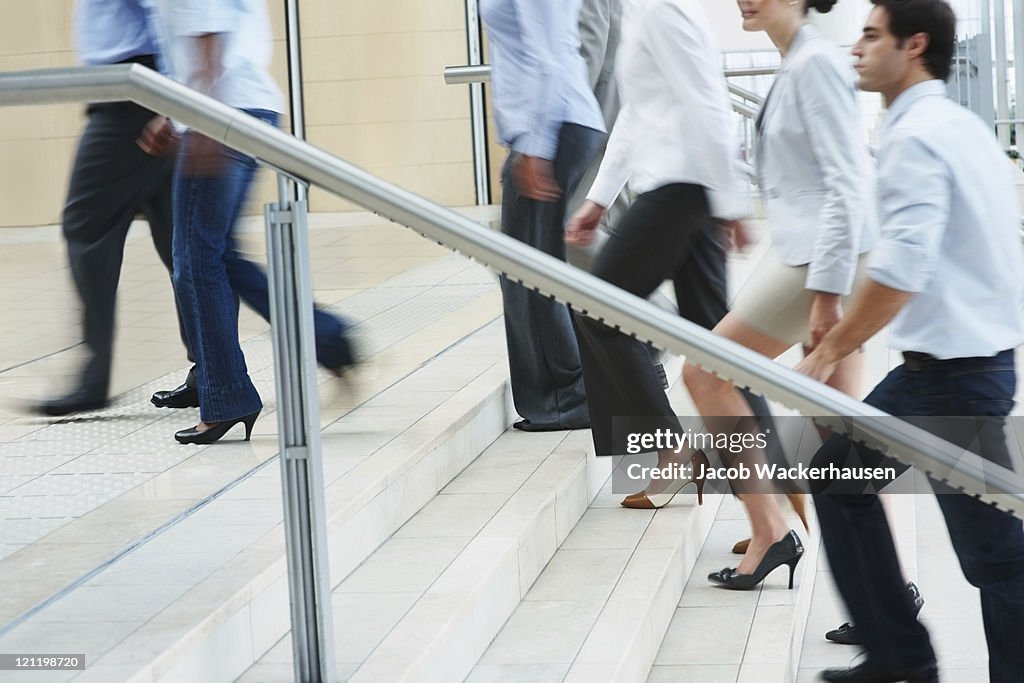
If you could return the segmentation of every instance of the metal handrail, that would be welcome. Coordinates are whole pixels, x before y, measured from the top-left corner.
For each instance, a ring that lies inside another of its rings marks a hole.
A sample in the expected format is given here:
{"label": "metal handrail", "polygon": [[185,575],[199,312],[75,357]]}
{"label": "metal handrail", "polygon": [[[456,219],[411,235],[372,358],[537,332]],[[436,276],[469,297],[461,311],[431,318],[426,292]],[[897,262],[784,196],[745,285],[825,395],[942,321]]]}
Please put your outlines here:
{"label": "metal handrail", "polygon": [[[445,68],[443,73],[446,84],[452,85],[490,82],[491,76],[491,64],[478,65],[450,66]],[[777,65],[769,67],[728,68],[723,71],[726,78],[750,76],[769,75],[776,73],[778,69]]]}
{"label": "metal handrail", "polygon": [[1024,518],[1024,489],[1021,478],[935,436],[798,373],[680,317],[667,314],[649,302],[411,192],[377,178],[354,165],[139,65],[121,65],[8,73],[0,74],[0,106],[86,101],[130,100],[173,118],[221,142],[360,205],[478,261],[489,268],[655,346],[684,356],[692,363],[809,416],[817,416],[831,427],[1017,516]]}

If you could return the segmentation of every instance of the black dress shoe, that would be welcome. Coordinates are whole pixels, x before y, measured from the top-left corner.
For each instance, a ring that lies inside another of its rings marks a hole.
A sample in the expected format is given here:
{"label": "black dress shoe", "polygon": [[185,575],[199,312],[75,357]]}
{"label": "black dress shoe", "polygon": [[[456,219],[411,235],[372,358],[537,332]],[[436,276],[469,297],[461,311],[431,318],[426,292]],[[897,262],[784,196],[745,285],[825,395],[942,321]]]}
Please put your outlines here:
{"label": "black dress shoe", "polygon": [[909,683],[938,683],[939,679],[937,666],[935,662],[931,662],[925,665],[894,671],[885,671],[873,666],[869,661],[855,667],[847,669],[828,669],[821,673],[822,680],[832,683],[900,683],[905,681]]}
{"label": "black dress shoe", "polygon": [[525,419],[516,422],[512,425],[514,429],[527,432],[540,432],[561,431],[581,429],[589,429],[591,424],[579,424],[566,426],[557,424],[549,424],[535,423]]}
{"label": "black dress shoe", "polygon": [[[856,626],[850,622],[846,622],[837,628],[827,632],[824,637],[830,641],[840,644],[855,645],[860,645],[863,641]],[[912,582],[908,582],[906,587],[909,599],[913,602],[916,617],[920,612],[924,604],[924,600],[917,586]]]}
{"label": "black dress shoe", "polygon": [[358,356],[355,346],[348,334],[342,333],[329,348],[322,351],[318,350],[318,360],[323,367],[337,377],[343,377],[347,371],[358,365]]}
{"label": "black dress shoe", "polygon": [[199,399],[195,376],[195,367],[189,370],[185,383],[172,390],[158,391],[151,396],[152,405],[162,408],[180,408],[199,407]]}
{"label": "black dress shoe", "polygon": [[108,399],[92,396],[80,389],[58,398],[43,401],[33,406],[32,411],[41,415],[55,417],[64,416],[75,413],[102,409],[108,405]]}
{"label": "black dress shoe", "polygon": [[249,441],[254,423],[261,411],[257,410],[253,413],[236,419],[219,422],[212,425],[207,429],[201,431],[194,427],[176,432],[175,439],[182,444],[211,444],[221,439],[234,425],[243,424],[245,428],[245,441]]}

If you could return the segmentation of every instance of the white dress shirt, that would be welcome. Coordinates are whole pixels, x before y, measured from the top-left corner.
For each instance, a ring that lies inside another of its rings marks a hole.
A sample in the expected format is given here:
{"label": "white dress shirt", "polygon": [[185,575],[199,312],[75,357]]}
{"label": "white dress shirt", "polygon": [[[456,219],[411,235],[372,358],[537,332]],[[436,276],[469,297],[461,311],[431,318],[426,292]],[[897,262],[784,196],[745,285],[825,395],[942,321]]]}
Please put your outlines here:
{"label": "white dress shirt", "polygon": [[1009,165],[992,132],[977,116],[947,98],[944,84],[938,79],[917,84],[900,94],[892,103],[880,135],[878,182],[878,207],[881,240],[869,257],[869,278],[885,286],[916,294],[892,322],[892,346],[898,350],[924,352],[943,359],[994,355],[1024,343],[1024,320],[1021,312],[1024,260],[1018,231],[1019,209]]}
{"label": "white dress shirt", "polygon": [[693,183],[707,188],[713,216],[724,219],[739,218],[747,214],[736,166],[738,149],[718,41],[699,0],[637,0],[624,6],[623,39],[617,56],[616,73],[622,104],[598,175],[587,197],[607,208],[628,181],[631,190],[640,194],[671,183]]}
{"label": "white dress shirt", "polygon": [[605,133],[603,118],[590,86],[587,67],[580,52],[578,25],[580,0],[483,0],[479,9],[490,39],[494,111],[499,137],[505,145],[522,154],[553,160],[557,151],[559,131],[563,123],[577,124]]}
{"label": "white dress shirt", "polygon": [[860,121],[855,75],[846,56],[819,35],[811,25],[804,25],[795,35],[757,120],[756,160],[772,234],[773,247],[785,265],[809,267],[805,283],[806,289],[844,295],[852,290],[859,255],[872,248],[878,236],[873,204],[873,169]]}
{"label": "white dress shirt", "polygon": [[[172,77],[189,86],[203,91],[222,102],[236,108],[266,110],[281,113],[283,106],[283,95],[269,72],[272,50],[272,34],[265,0],[155,0],[161,39],[166,48],[164,57]],[[199,79],[200,55],[196,38],[208,34],[220,34],[223,73],[210,92]]]}

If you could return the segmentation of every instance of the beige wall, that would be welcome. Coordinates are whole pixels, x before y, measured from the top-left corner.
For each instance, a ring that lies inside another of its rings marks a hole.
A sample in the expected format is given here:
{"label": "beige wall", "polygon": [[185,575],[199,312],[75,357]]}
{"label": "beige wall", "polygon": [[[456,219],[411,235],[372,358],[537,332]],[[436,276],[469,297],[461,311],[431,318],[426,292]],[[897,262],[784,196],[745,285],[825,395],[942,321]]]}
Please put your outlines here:
{"label": "beige wall", "polygon": [[[344,0],[301,0],[302,55],[304,72],[307,133],[310,141],[390,181],[448,206],[474,203],[473,168],[468,88],[444,85],[443,67],[467,63],[463,0]],[[314,211],[350,208],[346,203],[321,191],[310,195]]]}
{"label": "beige wall", "polygon": [[[444,85],[443,66],[466,63],[464,8],[462,0],[388,0],[300,0],[307,133],[310,141],[378,175],[444,204],[473,204],[474,192],[467,88]],[[44,225],[58,223],[75,146],[85,121],[81,105],[0,108],[0,227]],[[0,70],[9,71],[74,65],[70,32],[73,0],[5,1],[4,21],[0,23]],[[283,0],[268,0],[274,26],[275,47],[273,73],[284,90],[287,82]],[[275,196],[273,175],[262,172],[250,209]],[[315,191],[310,200],[315,211],[355,208],[325,193]]]}

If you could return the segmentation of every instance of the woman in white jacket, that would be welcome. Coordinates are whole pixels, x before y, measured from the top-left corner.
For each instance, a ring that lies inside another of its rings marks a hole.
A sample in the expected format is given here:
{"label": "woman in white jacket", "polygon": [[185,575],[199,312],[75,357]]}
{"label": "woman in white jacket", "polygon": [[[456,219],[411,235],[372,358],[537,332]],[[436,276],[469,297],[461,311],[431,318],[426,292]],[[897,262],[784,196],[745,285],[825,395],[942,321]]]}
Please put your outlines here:
{"label": "woman in white jacket", "polygon": [[[828,13],[837,0],[737,0],[745,31],[765,31],[784,57],[756,123],[756,162],[774,243],[735,302],[732,310],[715,328],[715,332],[773,359],[799,342],[807,353],[842,318],[842,299],[851,293],[861,255],[871,248],[877,236],[872,193],[872,166],[861,127],[855,74],[847,58],[805,22],[809,9]],[[685,382],[702,415],[749,415],[747,406],[734,386],[692,365],[684,369]],[[856,397],[860,392],[861,357],[859,351],[843,361],[827,384]],[[733,550],[744,553],[746,543],[741,541]]]}

